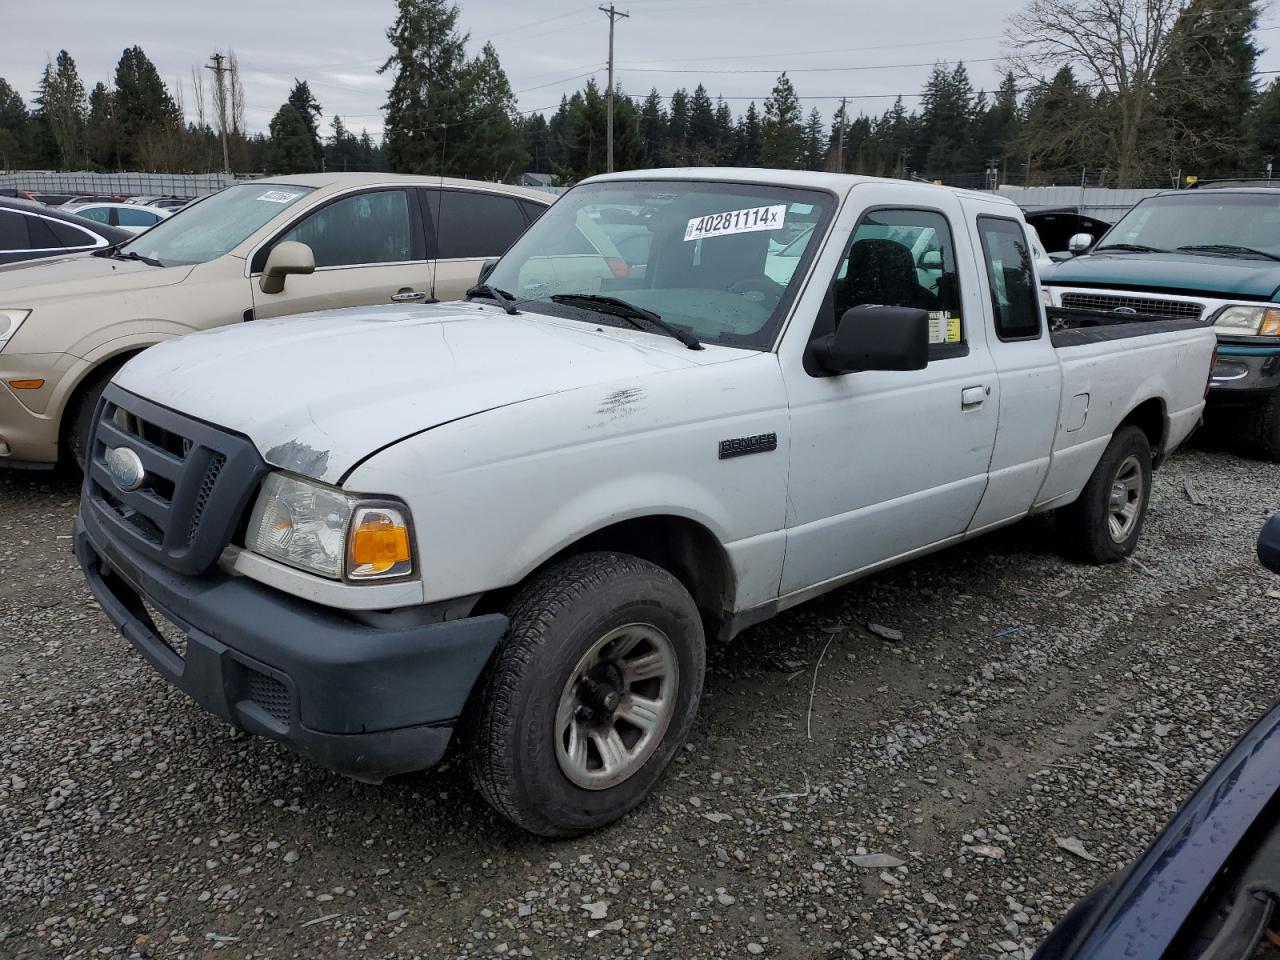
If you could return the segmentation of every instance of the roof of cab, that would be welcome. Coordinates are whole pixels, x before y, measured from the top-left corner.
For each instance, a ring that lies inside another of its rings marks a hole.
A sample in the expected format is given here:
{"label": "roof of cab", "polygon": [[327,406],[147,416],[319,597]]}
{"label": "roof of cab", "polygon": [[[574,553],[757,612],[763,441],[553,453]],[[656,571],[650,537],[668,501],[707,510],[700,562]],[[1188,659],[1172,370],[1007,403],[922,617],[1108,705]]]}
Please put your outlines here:
{"label": "roof of cab", "polygon": [[393,185],[464,188],[475,188],[501,192],[547,204],[552,203],[557,197],[545,191],[501,183],[444,177],[385,173],[329,172],[273,176],[245,182],[260,184],[276,184],[306,187],[327,192],[335,192],[368,186]]}
{"label": "roof of cab", "polygon": [[587,183],[626,180],[702,180],[740,182],[829,190],[842,197],[855,186],[866,183],[890,183],[918,188],[923,191],[941,191],[987,202],[1017,207],[1012,199],[996,193],[969,190],[938,185],[927,182],[823,172],[758,168],[711,167],[688,167],[635,170],[596,176],[582,182]]}

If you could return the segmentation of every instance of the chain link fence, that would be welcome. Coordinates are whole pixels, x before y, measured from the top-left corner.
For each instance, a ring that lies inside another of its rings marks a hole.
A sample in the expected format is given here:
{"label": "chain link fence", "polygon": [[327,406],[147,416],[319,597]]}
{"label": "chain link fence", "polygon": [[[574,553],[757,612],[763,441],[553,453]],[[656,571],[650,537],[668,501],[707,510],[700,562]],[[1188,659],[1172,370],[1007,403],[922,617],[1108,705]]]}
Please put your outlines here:
{"label": "chain link fence", "polygon": [[209,195],[235,183],[237,178],[229,174],[94,173],[80,172],[15,171],[0,173],[0,189],[5,188],[52,194],[150,196],[173,196],[193,198]]}

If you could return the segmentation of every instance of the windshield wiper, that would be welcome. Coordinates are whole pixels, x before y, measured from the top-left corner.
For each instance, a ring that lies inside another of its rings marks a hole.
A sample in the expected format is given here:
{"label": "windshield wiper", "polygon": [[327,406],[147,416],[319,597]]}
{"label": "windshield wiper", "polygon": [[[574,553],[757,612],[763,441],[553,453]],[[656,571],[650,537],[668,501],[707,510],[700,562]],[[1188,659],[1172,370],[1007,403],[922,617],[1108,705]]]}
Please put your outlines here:
{"label": "windshield wiper", "polygon": [[605,295],[584,294],[554,294],[547,299],[557,303],[563,303],[571,306],[577,303],[585,304],[598,312],[617,317],[628,321],[638,329],[644,329],[637,321],[643,321],[682,343],[691,350],[700,350],[704,347],[696,337],[662,319],[660,315],[619,298]]}
{"label": "windshield wiper", "polygon": [[145,263],[152,266],[163,267],[164,265],[160,260],[142,255],[135,251],[131,251],[127,253],[121,253],[118,249],[113,252],[112,256],[118,259],[133,260]]}
{"label": "windshield wiper", "polygon": [[1259,257],[1272,260],[1280,260],[1280,256],[1258,249],[1241,245],[1227,244],[1180,245],[1176,251],[1216,253],[1226,255],[1240,255],[1252,257]]}
{"label": "windshield wiper", "polygon": [[496,301],[508,315],[518,315],[514,298],[507,292],[486,284],[479,284],[466,291],[465,298],[469,301],[476,297],[484,297]]}
{"label": "windshield wiper", "polygon": [[1092,252],[1096,253],[1110,250],[1114,250],[1134,252],[1159,253],[1165,253],[1170,251],[1142,244],[1128,243],[1114,243],[1101,247],[1095,248]]}

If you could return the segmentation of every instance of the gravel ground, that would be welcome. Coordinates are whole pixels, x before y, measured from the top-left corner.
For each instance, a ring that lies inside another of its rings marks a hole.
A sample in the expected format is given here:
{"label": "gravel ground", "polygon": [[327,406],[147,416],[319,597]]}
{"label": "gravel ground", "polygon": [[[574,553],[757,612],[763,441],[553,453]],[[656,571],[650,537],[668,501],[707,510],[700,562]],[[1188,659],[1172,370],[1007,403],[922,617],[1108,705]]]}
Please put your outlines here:
{"label": "gravel ground", "polygon": [[1052,523],[1042,518],[875,577],[793,611],[713,653],[699,724],[657,795],[623,822],[585,839],[547,844],[516,832],[484,807],[456,765],[381,787],[359,785],[308,765],[273,743],[233,732],[169,689],[112,629],[91,600],[68,548],[76,485],[46,476],[0,474],[0,891],[0,956],[456,957],[823,957],[1026,956],[1074,900],[1137,853],[1275,694],[1276,581],[1255,563],[1254,542],[1264,516],[1278,505],[1275,466],[1191,450],[1159,472],[1138,562],[1103,569],[1072,565],[1054,553]]}

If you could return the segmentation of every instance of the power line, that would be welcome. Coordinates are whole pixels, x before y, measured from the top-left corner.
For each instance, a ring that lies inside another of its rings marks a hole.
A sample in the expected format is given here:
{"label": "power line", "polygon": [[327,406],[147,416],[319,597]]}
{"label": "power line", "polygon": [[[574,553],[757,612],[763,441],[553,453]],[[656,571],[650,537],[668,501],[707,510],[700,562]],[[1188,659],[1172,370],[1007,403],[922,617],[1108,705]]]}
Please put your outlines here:
{"label": "power line", "polygon": [[[780,70],[773,68],[728,68],[724,69],[670,68],[627,68],[629,72],[650,73],[701,74],[760,74],[832,72],[847,72],[929,67],[938,65],[938,61],[876,65],[819,67],[805,67]],[[968,59],[956,62],[965,64],[995,62],[1005,58],[1002,57]]]}

